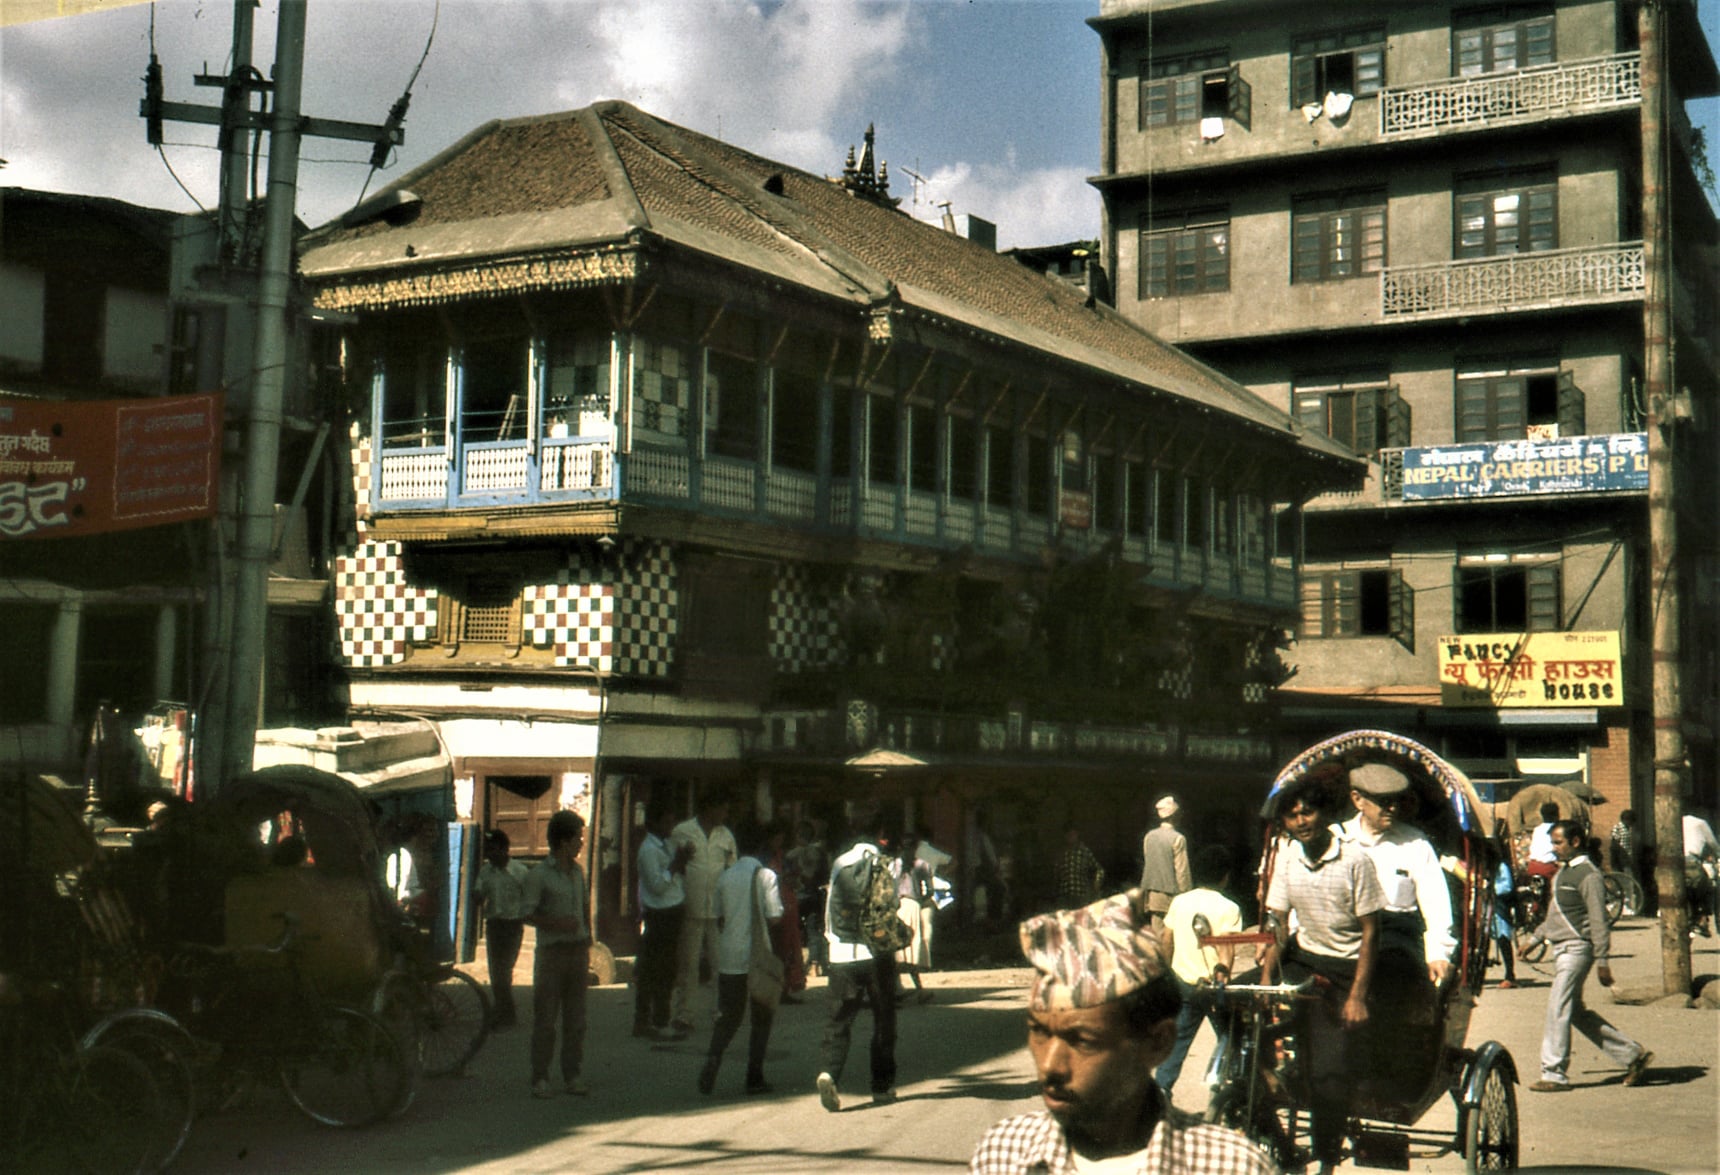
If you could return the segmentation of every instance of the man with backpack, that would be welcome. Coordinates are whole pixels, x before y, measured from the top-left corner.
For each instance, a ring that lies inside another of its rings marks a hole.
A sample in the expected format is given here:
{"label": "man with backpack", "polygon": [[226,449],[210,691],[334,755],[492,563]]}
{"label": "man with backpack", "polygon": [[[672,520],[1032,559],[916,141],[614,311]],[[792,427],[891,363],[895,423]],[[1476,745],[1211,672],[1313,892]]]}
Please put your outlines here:
{"label": "man with backpack", "polygon": [[897,963],[896,952],[911,941],[911,929],[900,919],[897,886],[880,809],[869,805],[854,815],[852,826],[856,835],[850,847],[833,861],[825,919],[829,961],[830,1016],[822,1042],[822,1068],[816,1083],[822,1106],[832,1113],[841,1109],[839,1083],[849,1050],[852,1026],[861,1009],[869,1002],[874,1022],[870,1048],[872,1101],[880,1106],[894,1101]]}

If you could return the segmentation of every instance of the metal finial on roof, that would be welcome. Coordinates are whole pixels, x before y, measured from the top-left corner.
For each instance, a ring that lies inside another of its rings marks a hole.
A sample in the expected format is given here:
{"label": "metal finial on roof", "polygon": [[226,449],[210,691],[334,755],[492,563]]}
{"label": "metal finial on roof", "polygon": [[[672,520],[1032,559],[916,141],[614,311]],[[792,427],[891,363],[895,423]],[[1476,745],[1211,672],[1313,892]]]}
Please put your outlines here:
{"label": "metal finial on roof", "polygon": [[855,160],[854,148],[851,144],[843,175],[843,186],[851,193],[887,207],[895,207],[900,201],[890,197],[888,189],[888,176],[887,163],[879,172],[875,162],[875,128],[869,123],[864,136],[864,145],[857,164]]}

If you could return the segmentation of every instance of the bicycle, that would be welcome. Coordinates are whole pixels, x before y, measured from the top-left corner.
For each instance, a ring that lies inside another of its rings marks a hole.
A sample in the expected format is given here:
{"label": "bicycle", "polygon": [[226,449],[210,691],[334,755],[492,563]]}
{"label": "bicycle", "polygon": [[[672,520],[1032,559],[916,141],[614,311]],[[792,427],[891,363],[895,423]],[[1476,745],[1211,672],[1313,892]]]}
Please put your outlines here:
{"label": "bicycle", "polygon": [[366,1011],[324,1001],[303,978],[298,963],[296,917],[283,913],[284,931],[273,944],[227,948],[186,944],[170,963],[170,973],[182,981],[187,1000],[187,1024],[193,1037],[208,1043],[206,1068],[213,1068],[220,1087],[214,1104],[227,1104],[261,1077],[274,1077],[297,1109],[319,1125],[356,1128],[403,1111],[416,1096],[417,1069],[388,1028]]}
{"label": "bicycle", "polygon": [[481,1049],[491,1029],[491,1003],[480,982],[451,964],[433,961],[423,937],[414,930],[378,983],[368,1005],[372,1014],[393,1031],[408,1053],[416,1056],[426,1076],[439,1077],[460,1074]]}
{"label": "bicycle", "polygon": [[105,1044],[84,1045],[67,1028],[62,995],[56,985],[43,985],[25,999],[11,976],[0,976],[0,1002],[7,1005],[0,1021],[0,1051],[6,1057],[4,1131],[0,1136],[0,1155],[7,1170],[96,1175],[160,1171],[170,1159],[172,1127],[149,1067],[126,1050]]}
{"label": "bicycle", "polygon": [[127,1053],[146,1067],[161,1099],[161,1122],[151,1170],[163,1170],[173,1162],[188,1139],[198,1110],[197,1086],[191,1060],[196,1056],[194,1041],[179,1022],[166,1013],[154,1008],[129,1008],[110,1014],[89,1029],[80,1040],[80,1048],[115,1048]]}
{"label": "bicycle", "polygon": [[1607,870],[1602,875],[1605,909],[1609,926],[1614,925],[1625,912],[1636,913],[1642,911],[1645,901],[1644,891],[1639,881],[1628,873]]}

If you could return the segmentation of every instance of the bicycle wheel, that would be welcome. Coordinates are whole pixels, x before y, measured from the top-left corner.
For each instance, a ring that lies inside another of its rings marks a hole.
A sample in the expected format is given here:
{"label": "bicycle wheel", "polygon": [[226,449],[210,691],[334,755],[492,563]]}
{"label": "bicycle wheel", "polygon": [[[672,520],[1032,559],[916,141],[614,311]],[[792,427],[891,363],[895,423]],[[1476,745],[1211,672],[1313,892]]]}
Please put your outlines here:
{"label": "bicycle wheel", "polygon": [[1479,1103],[1471,1108],[1465,1107],[1462,1114],[1462,1137],[1467,1172],[1471,1175],[1484,1171],[1517,1169],[1519,1153],[1518,1113],[1510,1075],[1497,1063],[1489,1066],[1482,1079]]}
{"label": "bicycle wheel", "polygon": [[490,1023],[490,1002],[480,983],[468,974],[455,970],[425,988],[426,999],[424,1029],[424,1070],[430,1076],[445,1076],[459,1073],[477,1054],[487,1037]]}
{"label": "bicycle wheel", "polygon": [[1624,887],[1618,873],[1602,873],[1604,909],[1608,925],[1614,925],[1622,914],[1625,903]]}
{"label": "bicycle wheel", "polygon": [[123,1049],[103,1045],[77,1049],[45,1080],[38,1103],[25,1121],[21,1169],[36,1172],[104,1175],[158,1171],[155,1159],[163,1114],[162,1103],[147,1065]]}
{"label": "bicycle wheel", "polygon": [[135,1010],[123,1013],[96,1026],[84,1037],[84,1047],[104,1046],[125,1051],[147,1066],[161,1101],[161,1111],[147,1170],[161,1171],[171,1164],[187,1140],[198,1109],[197,1085],[191,1064],[194,1046],[182,1027],[165,1014],[149,1010]]}
{"label": "bicycle wheel", "polygon": [[399,1110],[415,1091],[413,1068],[403,1054],[397,1039],[377,1018],[356,1009],[333,1006],[325,1008],[306,1029],[299,1048],[280,1060],[280,1078],[289,1097],[304,1114],[319,1124],[340,1127],[364,1126]]}

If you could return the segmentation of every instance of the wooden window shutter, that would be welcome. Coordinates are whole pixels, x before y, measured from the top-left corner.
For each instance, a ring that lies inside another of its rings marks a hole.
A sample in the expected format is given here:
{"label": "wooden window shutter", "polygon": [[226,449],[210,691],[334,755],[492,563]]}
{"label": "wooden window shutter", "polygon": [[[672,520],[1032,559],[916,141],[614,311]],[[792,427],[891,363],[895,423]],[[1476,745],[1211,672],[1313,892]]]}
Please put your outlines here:
{"label": "wooden window shutter", "polygon": [[1560,436],[1564,437],[1585,435],[1585,394],[1574,384],[1573,372],[1561,369],[1558,374],[1557,403],[1557,414]]}
{"label": "wooden window shutter", "polygon": [[1251,85],[1241,76],[1239,66],[1233,63],[1229,66],[1227,85],[1227,93],[1229,113],[1232,120],[1245,130],[1251,130]]}
{"label": "wooden window shutter", "polygon": [[1412,437],[1412,419],[1411,406],[1402,396],[1398,387],[1392,386],[1381,393],[1385,406],[1385,418],[1384,443],[1386,447],[1398,448],[1410,446]]}
{"label": "wooden window shutter", "polygon": [[1527,611],[1530,631],[1556,631],[1561,629],[1560,570],[1556,561],[1529,566],[1526,573]]}
{"label": "wooden window shutter", "polygon": [[1415,626],[1414,591],[1406,581],[1401,571],[1393,570],[1391,574],[1388,607],[1388,620],[1390,635],[1411,653],[1415,653]]}
{"label": "wooden window shutter", "polygon": [[1292,105],[1297,107],[1322,100],[1318,91],[1316,68],[1317,58],[1311,54],[1294,58],[1292,65]]}
{"label": "wooden window shutter", "polygon": [[1380,405],[1381,393],[1369,390],[1356,393],[1352,398],[1355,421],[1353,445],[1358,453],[1371,454],[1378,451],[1381,432]]}
{"label": "wooden window shutter", "polygon": [[1300,585],[1302,636],[1311,638],[1327,635],[1324,620],[1325,577],[1315,574],[1303,576]]}

